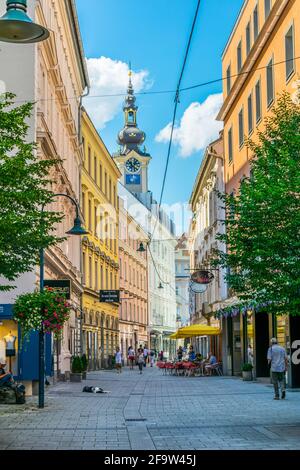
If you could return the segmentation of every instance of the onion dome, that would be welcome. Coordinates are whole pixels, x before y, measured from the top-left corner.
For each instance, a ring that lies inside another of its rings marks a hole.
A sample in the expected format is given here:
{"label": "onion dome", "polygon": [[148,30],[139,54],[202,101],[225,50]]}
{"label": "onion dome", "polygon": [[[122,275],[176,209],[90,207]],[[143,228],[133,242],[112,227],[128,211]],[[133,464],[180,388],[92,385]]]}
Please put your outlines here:
{"label": "onion dome", "polygon": [[138,128],[136,119],[137,115],[138,108],[136,105],[136,97],[135,97],[131,79],[132,72],[130,70],[129,75],[129,83],[127,91],[127,95],[124,102],[123,108],[125,120],[125,124],[123,129],[119,132],[117,141],[123,148],[121,152],[122,154],[126,154],[130,151],[134,149],[140,153],[144,153],[138,147],[143,144],[146,138],[146,134]]}

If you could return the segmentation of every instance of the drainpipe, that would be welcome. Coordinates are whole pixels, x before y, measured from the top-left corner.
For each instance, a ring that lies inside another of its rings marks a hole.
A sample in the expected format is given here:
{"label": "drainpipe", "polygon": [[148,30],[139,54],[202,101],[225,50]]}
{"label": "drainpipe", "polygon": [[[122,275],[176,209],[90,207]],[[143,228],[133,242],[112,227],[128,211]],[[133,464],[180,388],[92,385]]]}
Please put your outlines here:
{"label": "drainpipe", "polygon": [[[80,96],[80,100],[78,110],[78,136],[79,148],[81,148],[83,143],[82,140],[82,130],[81,126],[82,110],[82,104],[83,98],[88,96],[90,92],[90,86],[88,85],[85,93]],[[80,353],[81,357],[84,353],[83,348],[83,295],[81,292],[80,301]],[[82,171],[82,161],[79,167],[79,206],[81,209],[82,195],[82,177],[81,179]],[[83,255],[82,242],[82,238],[80,238],[80,265],[81,281],[81,285],[83,285]]]}

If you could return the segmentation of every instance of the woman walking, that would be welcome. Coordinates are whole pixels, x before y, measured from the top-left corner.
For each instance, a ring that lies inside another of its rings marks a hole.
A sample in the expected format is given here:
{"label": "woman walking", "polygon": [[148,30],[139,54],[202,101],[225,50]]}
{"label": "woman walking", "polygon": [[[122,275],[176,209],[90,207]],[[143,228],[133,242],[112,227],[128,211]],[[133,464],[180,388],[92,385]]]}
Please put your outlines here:
{"label": "woman walking", "polygon": [[140,373],[141,375],[143,370],[144,364],[144,353],[142,349],[140,349],[138,355],[138,365]]}
{"label": "woman walking", "polygon": [[129,362],[130,370],[133,370],[134,369],[135,353],[135,352],[132,346],[130,346],[128,350],[128,358]]}
{"label": "woman walking", "polygon": [[122,353],[119,348],[116,349],[115,358],[115,366],[118,374],[122,372]]}

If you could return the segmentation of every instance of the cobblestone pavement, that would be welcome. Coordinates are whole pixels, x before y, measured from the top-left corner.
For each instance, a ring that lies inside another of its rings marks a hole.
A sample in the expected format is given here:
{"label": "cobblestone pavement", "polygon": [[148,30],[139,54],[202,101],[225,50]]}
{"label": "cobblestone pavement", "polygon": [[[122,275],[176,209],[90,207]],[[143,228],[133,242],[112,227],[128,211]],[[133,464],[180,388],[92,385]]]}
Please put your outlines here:
{"label": "cobblestone pavement", "polygon": [[[237,378],[217,377],[181,377],[163,376],[159,370],[147,368],[141,376],[135,371],[125,369],[120,376],[113,371],[104,371],[88,374],[88,380],[80,384],[62,383],[52,386],[48,389],[45,410],[38,410],[36,398],[29,400],[26,405],[12,406],[0,405],[0,450],[9,449],[84,449],[156,450],[243,449],[300,449],[300,393],[289,391],[286,401],[274,401],[272,387],[264,384],[244,382]],[[111,393],[105,395],[81,393],[84,385],[100,386]]]}

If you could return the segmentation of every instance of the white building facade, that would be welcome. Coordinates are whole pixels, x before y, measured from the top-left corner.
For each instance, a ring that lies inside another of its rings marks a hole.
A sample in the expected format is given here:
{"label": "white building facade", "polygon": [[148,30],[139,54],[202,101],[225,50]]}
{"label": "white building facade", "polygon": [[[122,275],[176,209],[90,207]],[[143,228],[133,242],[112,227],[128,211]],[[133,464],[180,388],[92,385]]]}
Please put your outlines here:
{"label": "white building facade", "polygon": [[[219,320],[214,320],[214,314],[220,307],[221,303],[227,296],[227,290],[224,278],[225,274],[222,269],[214,270],[211,265],[211,261],[214,256],[214,250],[225,250],[224,245],[216,237],[218,233],[223,233],[224,227],[221,221],[225,219],[223,205],[216,192],[225,193],[224,178],[223,138],[221,134],[219,139],[210,144],[207,148],[196,179],[190,201],[193,214],[189,232],[189,245],[191,270],[208,269],[214,276],[205,293],[199,294],[191,293],[191,323],[196,324],[201,323],[220,327]],[[221,360],[222,354],[222,344],[221,337],[203,337],[198,339],[197,347],[205,357],[211,349]]]}
{"label": "white building facade", "polygon": [[190,291],[189,293],[190,277],[190,253],[188,247],[188,239],[185,233],[178,239],[177,245],[175,249],[175,265],[176,287],[177,318],[177,326],[180,327],[188,326],[190,323],[189,304],[190,298],[189,300]]}

